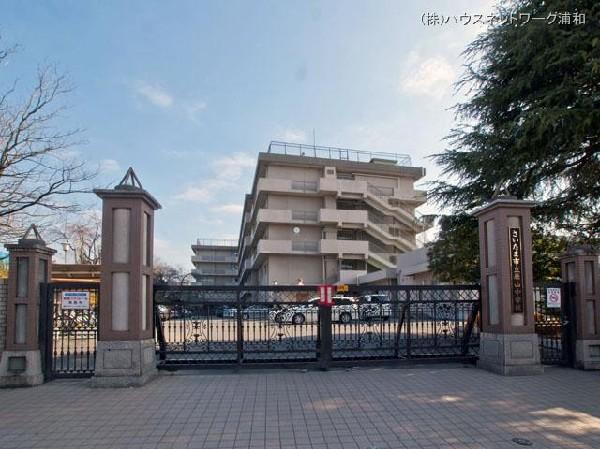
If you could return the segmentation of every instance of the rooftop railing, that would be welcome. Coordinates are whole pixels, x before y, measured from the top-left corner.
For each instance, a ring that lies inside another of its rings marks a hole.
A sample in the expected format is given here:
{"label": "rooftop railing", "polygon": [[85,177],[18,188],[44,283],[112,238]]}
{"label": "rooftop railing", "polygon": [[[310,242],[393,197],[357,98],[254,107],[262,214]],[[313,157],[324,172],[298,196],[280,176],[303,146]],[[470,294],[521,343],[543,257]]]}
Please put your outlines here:
{"label": "rooftop railing", "polygon": [[238,245],[238,241],[234,239],[196,239],[196,245],[203,246],[216,246],[237,247]]}
{"label": "rooftop railing", "polygon": [[378,152],[373,152],[332,147],[273,141],[269,144],[268,153],[291,155],[350,161],[367,163],[377,161],[402,166],[411,167],[411,160],[410,156],[405,154]]}

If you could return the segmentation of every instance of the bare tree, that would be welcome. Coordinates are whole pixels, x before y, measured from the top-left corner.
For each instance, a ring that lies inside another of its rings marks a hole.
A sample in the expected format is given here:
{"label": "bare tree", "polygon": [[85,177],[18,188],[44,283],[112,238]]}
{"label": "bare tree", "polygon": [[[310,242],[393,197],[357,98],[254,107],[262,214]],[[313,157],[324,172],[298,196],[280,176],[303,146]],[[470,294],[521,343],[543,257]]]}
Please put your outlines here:
{"label": "bare tree", "polygon": [[74,263],[79,264],[91,264],[95,265],[101,263],[101,234],[102,220],[99,212],[92,210],[78,214],[77,221],[62,226],[58,224],[50,229],[51,243],[60,243],[64,245],[74,254]]}
{"label": "bare tree", "polygon": [[158,258],[155,258],[153,266],[153,271],[155,282],[159,284],[178,285],[188,285],[192,279],[190,272],[185,270],[181,267],[175,267],[170,265],[166,262]]}
{"label": "bare tree", "polygon": [[[35,83],[29,95],[22,97],[16,92],[17,81],[11,85],[0,89],[0,241],[6,241],[22,234],[24,228],[34,219],[38,221],[61,212],[77,210],[77,205],[66,198],[74,193],[89,192],[88,182],[96,174],[85,169],[83,162],[79,162],[69,155],[73,146],[77,144],[78,130],[64,131],[57,128],[56,123],[60,114],[64,109],[61,100],[71,90],[65,78],[57,74],[55,69],[51,67],[39,68]],[[0,50],[0,66],[10,57],[14,49]]]}

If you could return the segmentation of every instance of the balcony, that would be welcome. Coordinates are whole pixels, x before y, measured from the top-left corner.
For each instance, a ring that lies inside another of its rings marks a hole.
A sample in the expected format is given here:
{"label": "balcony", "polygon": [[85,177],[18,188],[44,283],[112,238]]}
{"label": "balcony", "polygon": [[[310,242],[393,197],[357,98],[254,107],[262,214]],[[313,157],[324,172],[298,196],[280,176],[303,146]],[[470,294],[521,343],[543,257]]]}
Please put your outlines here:
{"label": "balcony", "polygon": [[196,243],[192,246],[199,247],[238,247],[238,241],[230,239],[197,239]]}
{"label": "balcony", "polygon": [[292,241],[292,252],[317,253],[319,252],[319,241]]}
{"label": "balcony", "polygon": [[278,240],[262,239],[258,241],[256,252],[258,254],[284,254],[292,252],[292,240]]}
{"label": "balcony", "polygon": [[[290,210],[261,209],[260,209],[257,214],[256,220],[257,224],[262,222],[269,223],[289,223],[292,217],[292,214]],[[254,228],[252,232],[252,236],[254,234],[256,229]]]}
{"label": "balcony", "polygon": [[228,256],[230,257],[222,256],[198,255],[192,255],[190,260],[194,263],[237,263],[237,256]]}
{"label": "balcony", "polygon": [[367,274],[367,270],[358,270],[342,269],[339,273],[339,277],[338,282],[342,284],[358,284],[358,277]]}
{"label": "balcony", "polygon": [[319,212],[319,221],[322,223],[334,223],[339,226],[343,224],[366,226],[367,218],[367,210],[351,210],[329,209],[321,209]]}
{"label": "balcony", "polygon": [[320,252],[323,254],[361,254],[366,256],[369,250],[367,241],[355,240],[344,240],[322,239],[320,242]]}
{"label": "balcony", "polygon": [[211,269],[213,270],[205,269],[192,269],[191,271],[192,275],[197,276],[237,276],[238,272],[234,269]]}
{"label": "balcony", "polygon": [[339,195],[353,195],[362,197],[367,194],[367,185],[366,181],[354,180],[347,180],[332,178],[321,178],[319,181],[319,190],[323,193],[329,193]]}
{"label": "balcony", "polygon": [[315,193],[319,191],[319,181],[295,181],[288,179],[260,178],[257,183],[256,191],[258,196],[265,192],[278,192],[291,194],[298,193],[298,194]]}

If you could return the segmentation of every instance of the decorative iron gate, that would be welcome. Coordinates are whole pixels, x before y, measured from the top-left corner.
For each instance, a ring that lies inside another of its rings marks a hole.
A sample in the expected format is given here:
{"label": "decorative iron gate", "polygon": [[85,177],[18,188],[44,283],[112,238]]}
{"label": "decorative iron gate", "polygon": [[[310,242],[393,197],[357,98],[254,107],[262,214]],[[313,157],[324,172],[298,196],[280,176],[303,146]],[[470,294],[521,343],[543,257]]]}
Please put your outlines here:
{"label": "decorative iron gate", "polygon": [[349,292],[336,294],[330,326],[320,327],[320,310],[317,304],[317,286],[271,286],[267,287],[203,286],[155,286],[154,297],[157,349],[161,367],[188,366],[219,363],[304,362],[318,361],[321,350],[321,332],[330,332],[331,350],[333,360],[441,358],[475,358],[479,345],[479,286],[353,286]]}
{"label": "decorative iron gate", "polygon": [[[538,335],[541,363],[551,365],[573,365],[573,350],[572,346],[574,339],[571,334],[574,328],[574,321],[570,318],[575,316],[571,308],[571,284],[553,283],[534,284],[535,324],[535,330]],[[557,297],[556,293],[560,293]]]}
{"label": "decorative iron gate", "polygon": [[42,285],[40,319],[40,342],[43,356],[43,366],[46,379],[65,377],[89,377],[93,375],[95,367],[98,320],[99,283],[56,282]]}

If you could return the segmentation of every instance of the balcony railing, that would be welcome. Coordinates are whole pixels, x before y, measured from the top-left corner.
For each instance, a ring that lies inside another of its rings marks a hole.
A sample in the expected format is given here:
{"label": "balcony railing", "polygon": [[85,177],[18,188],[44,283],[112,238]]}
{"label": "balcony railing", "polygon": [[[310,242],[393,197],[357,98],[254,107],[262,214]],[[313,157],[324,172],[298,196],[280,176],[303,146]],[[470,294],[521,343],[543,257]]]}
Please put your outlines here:
{"label": "balcony railing", "polygon": [[375,196],[382,197],[389,197],[394,196],[394,187],[377,186],[369,183],[367,184],[368,192]]}
{"label": "balcony railing", "polygon": [[292,220],[308,222],[317,222],[319,218],[319,211],[309,210],[291,210],[291,218]]}
{"label": "balcony railing", "polygon": [[373,152],[341,148],[301,144],[276,141],[272,141],[268,148],[268,153],[310,157],[368,163],[379,160],[401,166],[411,167],[411,159],[409,155],[395,153]]}
{"label": "balcony railing", "polygon": [[221,256],[199,255],[192,255],[192,262],[200,263],[204,262],[209,263],[233,263],[237,262],[237,255],[227,256]]}
{"label": "balcony railing", "polygon": [[317,241],[292,241],[292,251],[297,252],[318,252],[319,250],[319,242]]}
{"label": "balcony railing", "polygon": [[218,275],[233,276],[237,275],[237,270],[235,269],[215,269],[211,270],[203,269],[194,269],[193,271],[192,269],[192,274],[199,275],[204,275],[211,276]]}
{"label": "balcony railing", "polygon": [[307,192],[307,191],[314,192],[318,191],[318,182],[316,181],[296,181],[292,180],[291,185],[291,189],[294,190],[302,191]]}
{"label": "balcony railing", "polygon": [[201,246],[216,246],[237,247],[238,245],[238,241],[233,239],[197,239],[196,245]]}

